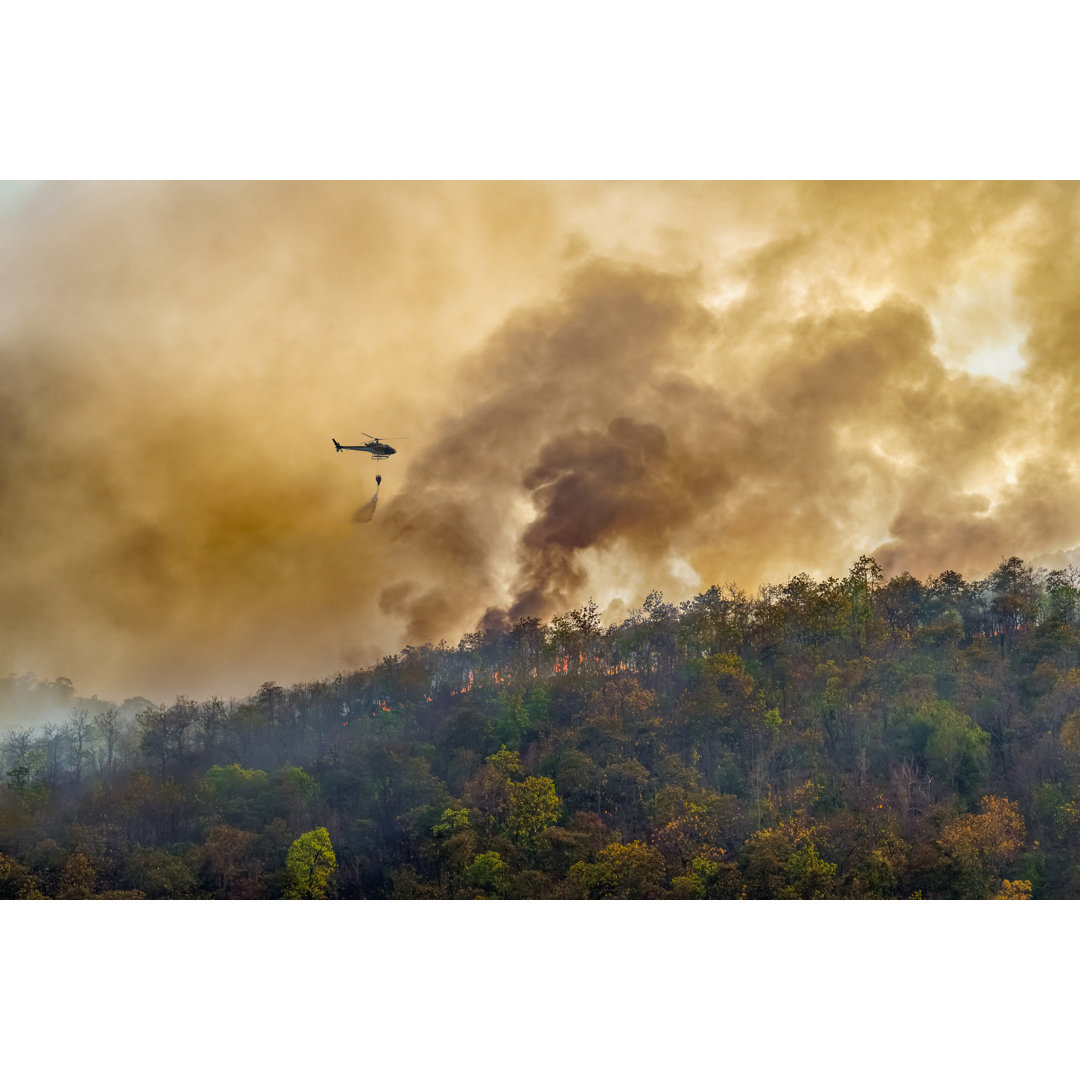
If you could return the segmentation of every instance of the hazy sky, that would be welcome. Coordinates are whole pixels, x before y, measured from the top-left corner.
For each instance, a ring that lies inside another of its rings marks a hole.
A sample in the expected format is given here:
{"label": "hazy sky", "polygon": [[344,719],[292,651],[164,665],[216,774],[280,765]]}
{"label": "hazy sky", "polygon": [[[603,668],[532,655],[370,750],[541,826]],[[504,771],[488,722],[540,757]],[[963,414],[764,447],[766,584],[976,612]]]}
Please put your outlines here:
{"label": "hazy sky", "polygon": [[[1010,553],[1046,561],[1080,544],[1080,365],[1080,252],[1076,184],[127,183],[0,186],[0,669],[72,678],[80,693],[115,697],[245,694],[269,678],[284,684],[371,662],[409,642],[456,638],[484,618],[547,616],[593,598],[615,619],[657,587],[673,602],[727,580],[749,589],[802,572],[842,575],[861,553],[874,553],[888,572],[984,574]],[[400,452],[388,462],[334,452],[331,440],[362,442],[361,430],[392,439]],[[351,521],[374,493],[376,471],[385,478],[371,522]]]}

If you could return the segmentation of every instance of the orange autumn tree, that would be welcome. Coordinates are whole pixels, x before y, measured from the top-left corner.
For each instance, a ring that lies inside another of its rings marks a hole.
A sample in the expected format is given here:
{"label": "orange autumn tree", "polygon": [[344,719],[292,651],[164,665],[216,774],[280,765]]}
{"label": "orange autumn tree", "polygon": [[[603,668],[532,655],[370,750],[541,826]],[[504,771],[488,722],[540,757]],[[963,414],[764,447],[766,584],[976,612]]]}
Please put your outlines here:
{"label": "orange autumn tree", "polygon": [[987,898],[996,892],[1004,873],[1017,853],[1022,849],[1026,835],[1025,822],[1015,803],[1003,797],[988,795],[981,798],[981,813],[961,815],[941,831],[941,845],[957,868],[959,885],[964,898],[976,899]]}

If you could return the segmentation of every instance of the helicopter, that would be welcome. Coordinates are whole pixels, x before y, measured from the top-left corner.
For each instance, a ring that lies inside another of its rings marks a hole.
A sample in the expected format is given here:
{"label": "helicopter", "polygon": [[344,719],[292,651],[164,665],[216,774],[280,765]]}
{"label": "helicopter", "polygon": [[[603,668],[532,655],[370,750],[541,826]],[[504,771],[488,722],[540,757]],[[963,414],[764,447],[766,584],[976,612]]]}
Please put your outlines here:
{"label": "helicopter", "polygon": [[363,432],[371,441],[364,444],[352,446],[345,446],[331,438],[337,452],[345,450],[352,450],[368,452],[372,455],[373,460],[383,460],[396,453],[396,449],[378,438]]}

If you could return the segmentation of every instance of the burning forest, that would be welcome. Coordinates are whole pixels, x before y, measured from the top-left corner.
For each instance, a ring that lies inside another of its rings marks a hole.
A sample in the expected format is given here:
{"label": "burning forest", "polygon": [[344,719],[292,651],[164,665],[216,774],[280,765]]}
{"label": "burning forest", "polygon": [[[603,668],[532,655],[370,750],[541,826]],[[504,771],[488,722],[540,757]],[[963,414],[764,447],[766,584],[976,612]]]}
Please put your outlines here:
{"label": "burning forest", "polygon": [[605,625],[593,602],[544,622],[534,616],[467,635],[458,643],[409,647],[369,668],[287,688],[269,682],[243,700],[178,698],[171,706],[74,707],[64,724],[9,728],[0,745],[0,897],[465,898],[1026,898],[1080,897],[1080,579],[1072,572],[1037,570],[1014,556],[977,581],[949,571],[922,583],[907,573],[890,578],[866,555],[840,580],[801,575],[755,594],[716,586],[677,606],[655,591],[620,623]]}

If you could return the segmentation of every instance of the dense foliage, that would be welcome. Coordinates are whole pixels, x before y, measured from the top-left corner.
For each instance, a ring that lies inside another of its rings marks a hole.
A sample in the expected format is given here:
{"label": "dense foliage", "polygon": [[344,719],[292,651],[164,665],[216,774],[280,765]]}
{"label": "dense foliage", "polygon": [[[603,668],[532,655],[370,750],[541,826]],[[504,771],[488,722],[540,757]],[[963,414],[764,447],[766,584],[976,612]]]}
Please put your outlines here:
{"label": "dense foliage", "polygon": [[845,578],[818,582],[803,574],[751,596],[716,586],[676,608],[655,593],[623,623],[605,629],[593,603],[544,623],[528,618],[507,631],[469,634],[458,644],[408,648],[373,668],[287,689],[268,683],[243,702],[178,700],[134,713],[74,706],[63,724],[11,729],[4,738],[0,811],[0,897],[296,898],[1035,898],[1080,896],[1080,581],[1071,571],[1040,572],[1011,557],[980,582],[949,571],[923,584],[905,573],[886,581],[874,560],[863,556]]}

